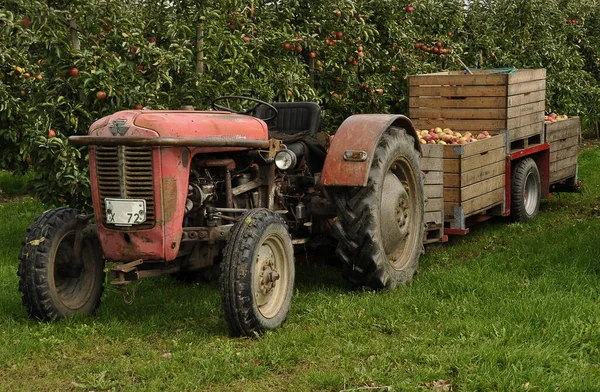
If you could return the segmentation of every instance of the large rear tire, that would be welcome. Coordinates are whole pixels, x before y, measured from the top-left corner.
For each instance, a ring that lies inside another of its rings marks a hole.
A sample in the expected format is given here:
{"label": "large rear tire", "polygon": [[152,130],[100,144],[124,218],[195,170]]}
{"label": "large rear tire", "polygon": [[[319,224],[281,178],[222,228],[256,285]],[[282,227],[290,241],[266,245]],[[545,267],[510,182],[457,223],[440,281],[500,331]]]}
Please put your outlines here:
{"label": "large rear tire", "polygon": [[528,222],[537,216],[540,207],[541,199],[541,181],[539,171],[535,162],[532,158],[526,158],[519,161],[514,167],[512,171],[511,186],[511,217],[518,222]]}
{"label": "large rear tire", "polygon": [[222,304],[226,320],[231,334],[235,336],[250,336],[280,327],[286,319],[292,300],[295,269],[292,241],[284,221],[279,215],[267,209],[262,208],[251,210],[242,215],[234,226],[224,251],[220,281]]}
{"label": "large rear tire", "polygon": [[419,155],[414,146],[414,139],[402,128],[390,127],[382,136],[376,149],[366,186],[340,190],[335,196],[338,213],[338,219],[334,222],[333,231],[338,240],[337,255],[345,263],[344,276],[352,283],[359,286],[367,286],[374,289],[391,289],[396,286],[410,281],[417,272],[419,259],[423,251],[424,219],[424,205],[423,180],[421,172]]}
{"label": "large rear tire", "polygon": [[27,230],[20,255],[20,262],[18,270],[19,282],[19,289],[22,294],[22,301],[30,317],[42,321],[50,321],[60,319],[73,314],[93,314],[99,305],[104,283],[104,261],[101,248],[96,238],[84,238],[81,247],[80,263],[73,263],[74,244],[78,212],[70,208],[59,208],[48,211],[37,217]]}

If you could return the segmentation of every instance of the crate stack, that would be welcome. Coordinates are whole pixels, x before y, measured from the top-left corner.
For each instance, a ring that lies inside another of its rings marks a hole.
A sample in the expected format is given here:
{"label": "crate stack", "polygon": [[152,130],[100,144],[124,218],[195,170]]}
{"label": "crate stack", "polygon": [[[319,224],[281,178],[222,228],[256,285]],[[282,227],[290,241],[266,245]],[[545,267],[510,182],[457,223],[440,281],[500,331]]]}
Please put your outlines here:
{"label": "crate stack", "polygon": [[509,137],[508,147],[513,151],[544,142],[543,137],[546,79],[546,69],[535,69],[531,70],[516,70],[509,72],[498,70],[476,70],[472,75],[459,71],[451,71],[429,74],[408,76],[409,110],[409,117],[418,128],[425,129],[438,127],[461,131],[488,131],[496,133],[508,133]]}

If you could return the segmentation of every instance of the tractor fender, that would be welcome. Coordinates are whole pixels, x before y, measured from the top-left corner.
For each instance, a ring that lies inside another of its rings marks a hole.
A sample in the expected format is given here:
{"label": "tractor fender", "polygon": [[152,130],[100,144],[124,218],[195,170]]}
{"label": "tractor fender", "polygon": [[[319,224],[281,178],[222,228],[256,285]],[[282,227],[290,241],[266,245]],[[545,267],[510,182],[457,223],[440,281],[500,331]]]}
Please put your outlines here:
{"label": "tractor fender", "polygon": [[327,154],[321,176],[321,186],[366,186],[370,169],[376,149],[382,134],[391,126],[403,127],[414,139],[414,146],[417,151],[421,152],[417,131],[410,119],[403,115],[391,114],[359,114],[348,117],[340,126],[334,136]]}

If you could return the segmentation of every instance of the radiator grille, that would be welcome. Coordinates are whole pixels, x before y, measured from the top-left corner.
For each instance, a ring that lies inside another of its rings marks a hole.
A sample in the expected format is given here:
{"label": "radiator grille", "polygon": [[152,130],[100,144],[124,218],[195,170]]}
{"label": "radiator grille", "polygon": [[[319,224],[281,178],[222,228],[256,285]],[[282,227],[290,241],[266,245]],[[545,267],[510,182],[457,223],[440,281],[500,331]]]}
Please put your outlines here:
{"label": "radiator grille", "polygon": [[[102,220],[105,226],[117,228],[121,230],[137,230],[150,228],[154,226],[156,217],[155,210],[152,151],[152,147],[135,147],[117,146],[113,147],[97,146],[96,151],[96,172],[102,215]],[[132,227],[115,226],[106,222],[104,207],[106,198],[134,199],[144,199],[146,203],[146,222]]]}

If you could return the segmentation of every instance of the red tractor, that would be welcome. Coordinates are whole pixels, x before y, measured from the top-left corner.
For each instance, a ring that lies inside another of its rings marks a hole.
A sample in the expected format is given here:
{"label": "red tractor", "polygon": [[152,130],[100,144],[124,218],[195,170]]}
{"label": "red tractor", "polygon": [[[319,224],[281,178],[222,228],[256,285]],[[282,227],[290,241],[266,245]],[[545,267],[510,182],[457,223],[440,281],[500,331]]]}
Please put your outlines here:
{"label": "red tractor", "polygon": [[321,107],[312,102],[271,104],[246,97],[221,97],[213,101],[211,111],[182,110],[178,111],[127,110],[103,118],[92,124],[88,136],[71,136],[70,144],[89,147],[89,161],[94,214],[83,214],[73,208],[57,208],[41,214],[28,228],[20,256],[19,275],[23,303],[31,317],[49,322],[75,313],[92,314],[98,306],[103,289],[105,260],[111,262],[111,284],[124,287],[142,278],[167,274],[190,275],[220,263],[220,289],[225,317],[232,335],[248,335],[279,327],[287,317],[293,293],[294,277],[294,246],[332,235],[337,241],[336,255],[343,261],[345,275],[352,283],[377,289],[392,288],[413,278],[423,249],[424,211],[423,183],[416,132],[409,119],[401,115],[373,114],[351,116],[343,122],[326,148],[316,140]]}

